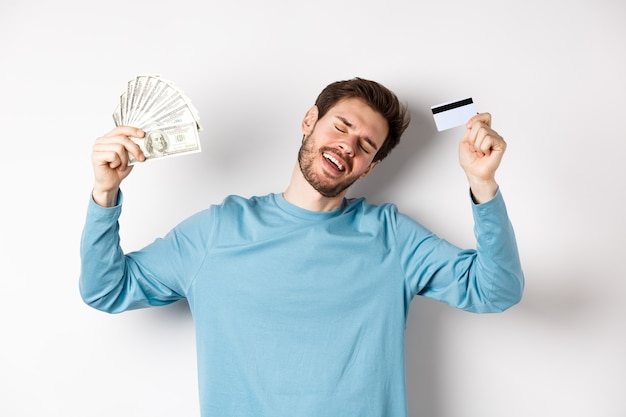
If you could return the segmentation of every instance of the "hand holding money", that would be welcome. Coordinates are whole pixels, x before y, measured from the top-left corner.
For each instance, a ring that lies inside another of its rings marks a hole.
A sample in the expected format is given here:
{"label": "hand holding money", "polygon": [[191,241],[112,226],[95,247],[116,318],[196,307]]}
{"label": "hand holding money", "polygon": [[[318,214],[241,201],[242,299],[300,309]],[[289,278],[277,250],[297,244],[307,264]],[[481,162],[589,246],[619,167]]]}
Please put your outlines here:
{"label": "hand holding money", "polygon": [[[142,138],[136,137],[130,137],[140,148],[147,160],[174,156],[201,151],[199,133],[201,129],[198,112],[184,93],[170,82],[157,75],[139,75],[127,82],[127,87],[121,94],[119,103],[112,115],[116,126],[133,126],[141,129],[146,133]],[[133,164],[138,160],[129,152],[129,165]]]}
{"label": "hand holding money", "polygon": [[92,195],[94,201],[102,207],[111,207],[117,204],[117,198],[121,182],[129,175],[133,168],[128,162],[131,157],[139,161],[146,160],[139,146],[131,137],[144,137],[145,133],[140,129],[127,126],[119,126],[95,141],[92,151],[92,161],[94,173],[94,185]]}

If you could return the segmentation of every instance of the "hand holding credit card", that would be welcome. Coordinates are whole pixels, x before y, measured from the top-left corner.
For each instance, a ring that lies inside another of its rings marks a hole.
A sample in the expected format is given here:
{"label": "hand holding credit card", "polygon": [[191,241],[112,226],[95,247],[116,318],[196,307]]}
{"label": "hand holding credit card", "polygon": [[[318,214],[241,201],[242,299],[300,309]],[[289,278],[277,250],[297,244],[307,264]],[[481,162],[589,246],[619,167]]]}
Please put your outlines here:
{"label": "hand holding credit card", "polygon": [[443,131],[455,127],[465,125],[467,121],[478,113],[471,97],[458,100],[452,101],[432,106],[431,109],[438,131]]}

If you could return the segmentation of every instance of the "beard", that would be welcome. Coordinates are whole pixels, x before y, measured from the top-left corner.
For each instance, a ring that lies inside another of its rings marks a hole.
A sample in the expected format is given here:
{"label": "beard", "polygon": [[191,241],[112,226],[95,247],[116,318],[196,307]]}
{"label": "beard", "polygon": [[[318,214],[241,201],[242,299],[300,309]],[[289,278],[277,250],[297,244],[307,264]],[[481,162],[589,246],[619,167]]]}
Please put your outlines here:
{"label": "beard", "polygon": [[[329,177],[322,177],[315,172],[314,167],[316,161],[324,151],[330,151],[337,153],[337,149],[325,148],[315,149],[315,143],[312,137],[312,132],[309,136],[305,137],[298,153],[298,160],[300,169],[304,177],[311,186],[322,195],[329,198],[336,197],[351,186],[359,178],[350,176],[336,180]],[[349,159],[344,158],[349,166],[345,170],[351,169]]]}

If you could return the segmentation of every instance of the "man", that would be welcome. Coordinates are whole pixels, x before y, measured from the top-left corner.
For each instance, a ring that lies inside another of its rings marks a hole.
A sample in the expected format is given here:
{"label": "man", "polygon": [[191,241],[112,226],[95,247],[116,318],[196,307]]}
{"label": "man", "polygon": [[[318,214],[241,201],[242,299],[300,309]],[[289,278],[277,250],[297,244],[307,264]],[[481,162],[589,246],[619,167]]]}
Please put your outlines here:
{"label": "man", "polygon": [[162,305],[187,298],[196,328],[200,398],[203,417],[216,416],[334,416],[406,417],[404,333],[410,302],[417,295],[431,297],[458,308],[478,313],[503,311],[520,300],[524,283],[514,235],[495,176],[507,143],[491,127],[490,114],[478,114],[469,121],[459,147],[460,162],[469,180],[478,250],[462,250],[438,237],[388,204],[377,206],[344,197],[351,184],[367,175],[396,145],[409,122],[407,112],[392,92],[376,82],[357,78],[327,85],[302,121],[303,140],[291,181],[284,193],[246,199],[232,196],[184,221],[163,238],[136,252],[124,255],[120,248],[117,222],[121,209],[120,183],[130,173],[127,152],[141,162],[144,157],[128,136],[142,137],[143,132],[133,127],[119,127],[95,142],[92,156],[95,180],[81,245],[82,269],[80,284],[82,298],[92,307],[113,313],[135,308]]}

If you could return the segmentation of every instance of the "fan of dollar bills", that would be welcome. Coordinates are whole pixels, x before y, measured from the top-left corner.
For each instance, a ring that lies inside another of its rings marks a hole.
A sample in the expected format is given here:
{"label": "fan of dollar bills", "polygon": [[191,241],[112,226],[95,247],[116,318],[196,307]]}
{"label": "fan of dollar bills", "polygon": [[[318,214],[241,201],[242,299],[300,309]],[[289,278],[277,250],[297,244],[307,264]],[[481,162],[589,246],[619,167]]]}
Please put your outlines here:
{"label": "fan of dollar bills", "polygon": [[[141,128],[146,132],[144,138],[131,138],[143,151],[147,160],[174,156],[201,151],[199,133],[201,129],[198,112],[184,93],[170,82],[157,75],[139,75],[127,82],[127,87],[120,96],[120,101],[113,114],[113,118],[116,126],[124,125]],[[129,165],[136,162],[133,156],[129,154]]]}

